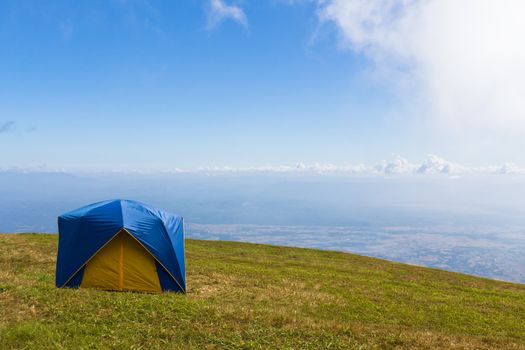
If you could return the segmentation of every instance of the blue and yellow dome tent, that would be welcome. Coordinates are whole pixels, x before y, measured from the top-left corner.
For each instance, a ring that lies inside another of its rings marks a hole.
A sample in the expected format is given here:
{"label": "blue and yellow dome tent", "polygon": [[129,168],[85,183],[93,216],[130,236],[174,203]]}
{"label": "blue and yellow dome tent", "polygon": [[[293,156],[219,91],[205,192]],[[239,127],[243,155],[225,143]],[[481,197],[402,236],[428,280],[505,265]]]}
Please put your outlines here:
{"label": "blue and yellow dome tent", "polygon": [[56,287],[90,288],[121,291],[134,291],[155,293],[165,291],[185,292],[186,288],[184,246],[183,218],[161,211],[139,202],[127,200],[110,200],[89,205],[59,216],[58,220],[59,238],[56,272]]}

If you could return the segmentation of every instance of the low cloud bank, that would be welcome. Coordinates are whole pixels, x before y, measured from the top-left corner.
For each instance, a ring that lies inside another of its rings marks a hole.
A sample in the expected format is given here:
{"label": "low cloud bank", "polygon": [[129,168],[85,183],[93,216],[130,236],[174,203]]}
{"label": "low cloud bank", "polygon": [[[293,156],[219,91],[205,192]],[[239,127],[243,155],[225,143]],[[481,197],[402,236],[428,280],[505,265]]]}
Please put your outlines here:
{"label": "low cloud bank", "polygon": [[313,163],[307,164],[300,162],[295,165],[273,165],[240,167],[226,166],[204,167],[193,169],[176,168],[164,169],[120,169],[98,170],[76,170],[64,168],[54,168],[44,165],[40,165],[32,167],[0,167],[0,173],[105,173],[128,174],[196,174],[212,175],[229,174],[285,174],[290,173],[303,174],[330,174],[376,176],[430,175],[441,176],[454,176],[474,174],[511,175],[525,175],[525,168],[513,163],[507,163],[502,165],[486,166],[467,166],[449,161],[436,155],[430,154],[425,160],[419,163],[414,163],[401,156],[396,155],[390,160],[385,160],[375,164],[358,164],[342,165]]}
{"label": "low cloud bank", "polygon": [[391,160],[381,162],[374,165],[358,164],[354,165],[314,164],[309,164],[299,163],[294,166],[272,166],[250,167],[213,167],[201,168],[197,170],[199,172],[216,173],[306,173],[329,174],[331,173],[373,175],[449,175],[476,174],[496,174],[525,175],[525,169],[516,164],[509,163],[498,166],[491,166],[471,167],[449,161],[436,155],[430,154],[422,163],[413,163],[401,156],[397,155]]}

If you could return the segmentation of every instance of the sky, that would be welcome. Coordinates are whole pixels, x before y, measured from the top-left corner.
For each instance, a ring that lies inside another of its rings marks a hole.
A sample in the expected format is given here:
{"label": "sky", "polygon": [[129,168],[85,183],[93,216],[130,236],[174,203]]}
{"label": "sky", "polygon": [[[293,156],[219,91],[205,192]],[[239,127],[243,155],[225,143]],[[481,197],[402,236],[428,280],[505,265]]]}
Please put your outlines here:
{"label": "sky", "polygon": [[450,173],[452,169],[522,174],[525,163],[525,79],[524,2],[517,0],[270,0],[266,1],[202,0],[163,1],[159,0],[53,1],[7,0],[0,2],[0,169],[29,169],[85,171],[172,171],[201,169],[244,170],[272,170],[362,171],[392,173]]}

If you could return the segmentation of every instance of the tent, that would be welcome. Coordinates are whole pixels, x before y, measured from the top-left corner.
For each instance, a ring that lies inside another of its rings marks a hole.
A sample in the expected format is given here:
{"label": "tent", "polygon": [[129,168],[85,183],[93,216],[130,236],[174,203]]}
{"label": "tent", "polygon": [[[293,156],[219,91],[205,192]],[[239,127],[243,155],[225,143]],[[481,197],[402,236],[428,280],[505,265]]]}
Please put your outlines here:
{"label": "tent", "polygon": [[58,217],[59,239],[56,270],[56,287],[89,288],[120,291],[134,291],[156,293],[164,291],[186,292],[184,245],[183,218],[178,216],[161,211],[139,202],[127,200],[110,200],[89,205],[64,214]]}

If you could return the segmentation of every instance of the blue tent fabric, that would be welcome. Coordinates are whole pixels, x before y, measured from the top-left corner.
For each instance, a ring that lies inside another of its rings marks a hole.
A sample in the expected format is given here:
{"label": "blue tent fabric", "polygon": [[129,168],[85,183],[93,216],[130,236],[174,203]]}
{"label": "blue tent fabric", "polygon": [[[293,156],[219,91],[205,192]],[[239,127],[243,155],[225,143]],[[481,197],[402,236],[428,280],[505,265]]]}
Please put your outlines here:
{"label": "blue tent fabric", "polygon": [[158,274],[162,289],[176,291],[185,292],[186,288],[183,218],[154,208],[140,202],[128,200],[111,200],[92,204],[72,211],[58,217],[59,239],[56,272],[56,287],[78,287],[82,280],[83,269],[88,260],[116,235],[124,229],[142,244],[156,260]]}

